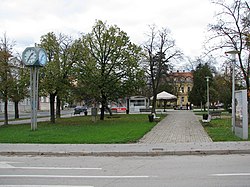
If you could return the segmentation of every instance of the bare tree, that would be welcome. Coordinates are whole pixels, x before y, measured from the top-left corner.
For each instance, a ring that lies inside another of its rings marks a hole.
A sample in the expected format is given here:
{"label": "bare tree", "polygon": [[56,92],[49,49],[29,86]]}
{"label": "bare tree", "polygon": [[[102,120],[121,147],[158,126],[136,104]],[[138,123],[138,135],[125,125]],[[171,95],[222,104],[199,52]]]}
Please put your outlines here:
{"label": "bare tree", "polygon": [[225,1],[217,0],[211,2],[223,9],[216,15],[217,20],[216,24],[209,24],[209,30],[215,34],[210,38],[210,41],[217,41],[215,45],[210,48],[210,51],[217,50],[222,48],[226,50],[231,50],[233,49],[239,52],[237,55],[238,63],[236,65],[240,70],[245,81],[246,88],[249,89],[250,83],[249,84],[250,68],[250,60],[249,41],[250,21],[249,6],[247,2],[240,0],[236,0],[231,4],[226,4]]}
{"label": "bare tree", "polygon": [[156,103],[156,99],[159,87],[160,81],[162,77],[163,74],[167,72],[170,68],[170,61],[177,58],[180,58],[182,54],[177,48],[175,44],[175,41],[171,38],[170,31],[166,28],[162,28],[161,30],[157,30],[156,26],[154,24],[153,26],[149,26],[150,30],[149,37],[148,41],[144,45],[146,61],[146,68],[149,78],[148,82],[149,82],[152,92],[153,96],[152,109],[151,113],[155,113]]}

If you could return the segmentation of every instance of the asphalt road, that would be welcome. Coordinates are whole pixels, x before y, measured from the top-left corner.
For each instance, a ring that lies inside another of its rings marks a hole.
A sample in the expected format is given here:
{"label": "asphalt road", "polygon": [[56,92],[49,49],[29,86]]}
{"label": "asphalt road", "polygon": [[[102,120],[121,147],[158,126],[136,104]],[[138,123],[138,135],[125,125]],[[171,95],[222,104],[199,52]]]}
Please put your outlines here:
{"label": "asphalt road", "polygon": [[24,157],[0,157],[0,186],[15,187],[19,186],[34,187],[41,185],[45,187],[56,185],[57,186],[107,187],[150,187],[183,186],[187,187],[192,186],[200,186],[204,187],[217,186],[249,186],[250,182],[250,155],[213,155],[209,156],[173,156],[151,157],[30,157],[32,156]]}

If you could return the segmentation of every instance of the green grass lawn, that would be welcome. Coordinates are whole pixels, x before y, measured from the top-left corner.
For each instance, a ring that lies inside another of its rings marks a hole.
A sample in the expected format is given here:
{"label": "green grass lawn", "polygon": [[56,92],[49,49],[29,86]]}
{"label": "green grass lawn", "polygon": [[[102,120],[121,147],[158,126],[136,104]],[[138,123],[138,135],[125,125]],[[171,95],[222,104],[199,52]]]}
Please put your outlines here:
{"label": "green grass lawn", "polygon": [[[204,123],[204,127],[207,132],[212,139],[212,140],[216,142],[217,141],[241,141],[243,140],[233,134],[231,127],[231,118],[222,118],[220,119],[212,119],[210,123]],[[248,130],[248,137],[250,137],[250,127]],[[250,140],[250,138],[247,139]]]}
{"label": "green grass lawn", "polygon": [[[131,115],[120,115],[120,118],[107,118],[103,121],[98,120],[95,123],[91,121],[91,116],[80,116],[69,118],[57,119],[56,124],[52,124],[48,122],[39,122],[37,131],[31,131],[30,124],[20,125],[16,125],[0,126],[0,143],[64,143],[69,144],[74,143],[78,144],[93,143],[93,144],[106,143],[110,144],[113,143],[130,143],[138,141],[145,134],[152,129],[152,127],[156,125],[156,122],[149,123],[147,115],[141,114],[134,115],[130,114]],[[163,119],[165,116],[158,115]]]}

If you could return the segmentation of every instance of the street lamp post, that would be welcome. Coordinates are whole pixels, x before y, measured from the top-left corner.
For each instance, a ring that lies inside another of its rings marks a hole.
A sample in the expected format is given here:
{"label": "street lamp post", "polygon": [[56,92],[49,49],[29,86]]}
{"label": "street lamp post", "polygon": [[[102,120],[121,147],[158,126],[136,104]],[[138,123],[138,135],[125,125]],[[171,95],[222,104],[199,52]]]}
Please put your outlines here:
{"label": "street lamp post", "polygon": [[208,117],[210,113],[209,112],[210,103],[209,100],[209,81],[210,77],[208,76],[204,77],[206,78],[207,84],[207,101],[208,109],[207,113],[208,111]]}
{"label": "street lamp post", "polygon": [[233,50],[231,51],[227,51],[226,54],[231,54],[232,56],[232,132],[236,131],[235,130],[235,68],[236,58],[236,54],[239,54],[239,51]]}

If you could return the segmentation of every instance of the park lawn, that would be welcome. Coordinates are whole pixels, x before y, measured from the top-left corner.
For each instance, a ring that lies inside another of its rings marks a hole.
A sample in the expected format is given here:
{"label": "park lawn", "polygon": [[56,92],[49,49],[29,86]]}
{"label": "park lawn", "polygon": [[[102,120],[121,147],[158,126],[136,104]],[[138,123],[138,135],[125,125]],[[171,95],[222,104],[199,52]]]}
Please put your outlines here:
{"label": "park lawn", "polygon": [[[209,136],[211,137],[213,141],[217,142],[218,141],[242,141],[242,139],[234,135],[231,128],[232,128],[231,123],[231,118],[219,118],[217,119],[213,119],[208,123],[204,123],[204,127]],[[250,140],[250,128],[248,128],[248,138],[249,136],[248,140]]]}
{"label": "park lawn", "polygon": [[[39,122],[37,131],[31,131],[30,124],[1,126],[0,129],[0,143],[49,143],[82,144],[96,144],[105,143],[109,144],[116,143],[132,143],[137,141],[141,138],[155,126],[156,122],[150,123],[147,115],[143,114],[132,114],[128,115],[122,115],[118,118],[105,118],[105,121],[98,120],[92,123],[91,116],[78,116],[70,118],[63,118],[56,120],[56,124],[52,124],[49,122]],[[162,115],[158,115],[163,119],[165,117]]]}

